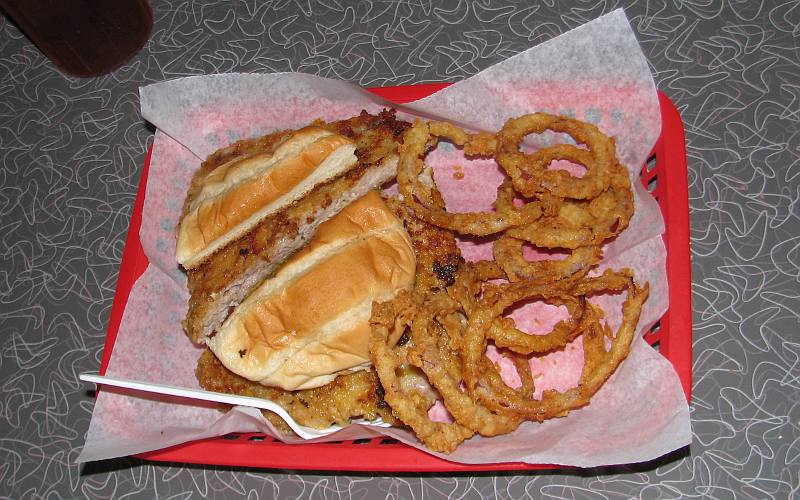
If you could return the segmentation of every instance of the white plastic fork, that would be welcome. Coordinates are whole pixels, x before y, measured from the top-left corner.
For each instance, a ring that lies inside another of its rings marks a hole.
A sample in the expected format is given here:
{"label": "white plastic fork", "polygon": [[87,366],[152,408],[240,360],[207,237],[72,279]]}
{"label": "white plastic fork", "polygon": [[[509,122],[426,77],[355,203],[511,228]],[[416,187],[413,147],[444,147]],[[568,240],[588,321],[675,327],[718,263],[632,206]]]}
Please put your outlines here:
{"label": "white plastic fork", "polygon": [[[151,393],[169,395],[184,398],[222,403],[268,410],[273,412],[283,419],[296,434],[304,439],[312,439],[329,435],[342,429],[342,426],[335,425],[325,429],[319,430],[300,425],[280,406],[274,402],[266,399],[235,395],[195,389],[189,389],[173,386],[104,376],[97,374],[86,373],[78,375],[81,381],[124,388]],[[388,427],[390,425],[379,419],[373,421],[367,421],[359,420],[354,423],[382,427]]]}

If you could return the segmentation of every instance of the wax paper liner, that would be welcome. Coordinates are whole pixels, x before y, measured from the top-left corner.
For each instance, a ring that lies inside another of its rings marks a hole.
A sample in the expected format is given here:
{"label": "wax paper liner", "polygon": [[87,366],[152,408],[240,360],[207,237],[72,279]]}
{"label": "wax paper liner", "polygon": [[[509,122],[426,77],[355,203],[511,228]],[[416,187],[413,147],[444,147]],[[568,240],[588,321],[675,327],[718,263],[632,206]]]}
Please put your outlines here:
{"label": "wax paper liner", "polygon": [[[174,261],[174,231],[188,183],[201,158],[235,140],[302,125],[318,118],[329,120],[349,117],[365,109],[374,113],[386,105],[372,95],[347,83],[306,75],[287,73],[270,75],[234,74],[187,78],[155,84],[141,89],[143,116],[158,128],[155,136],[140,239],[151,264],[132,289],[108,367],[107,375],[198,388],[193,371],[201,349],[191,344],[179,327],[187,308],[186,278]],[[522,53],[400,110],[405,118],[425,117],[450,120],[476,130],[497,130],[507,118],[535,111],[556,112],[593,122],[616,139],[620,159],[634,180],[661,130],[657,95],[647,64],[622,10],[618,10]],[[645,461],[689,444],[691,437],[688,408],[679,381],[669,362],[638,337],[630,355],[587,407],[543,423],[524,423],[515,433],[491,438],[474,437],[445,458],[466,463],[514,461],[589,466]],[[231,431],[276,433],[256,409],[238,408],[224,415],[209,405],[106,389],[98,396],[80,462],[139,453]],[[633,269],[639,282],[650,282],[651,296],[642,313],[640,331],[650,327],[666,310],[668,303],[664,247],[660,237],[664,225],[656,203],[636,181],[635,195],[636,214],[627,230],[605,249],[604,267]],[[467,211],[489,207],[502,174],[488,161],[466,161],[457,150],[444,146],[428,156],[450,211]],[[537,361],[540,388],[562,388],[573,382],[580,370],[580,343],[572,343],[562,352]],[[320,440],[344,440],[385,434],[417,447],[422,447],[411,433],[398,429],[352,426]],[[552,324],[554,316],[532,306],[512,313],[519,325]],[[486,257],[491,249],[485,241],[466,240],[459,243],[467,259]],[[618,320],[620,297],[609,297],[604,304],[611,324]],[[531,145],[543,144],[555,138],[546,135],[530,138]],[[290,443],[303,440],[280,437]]]}

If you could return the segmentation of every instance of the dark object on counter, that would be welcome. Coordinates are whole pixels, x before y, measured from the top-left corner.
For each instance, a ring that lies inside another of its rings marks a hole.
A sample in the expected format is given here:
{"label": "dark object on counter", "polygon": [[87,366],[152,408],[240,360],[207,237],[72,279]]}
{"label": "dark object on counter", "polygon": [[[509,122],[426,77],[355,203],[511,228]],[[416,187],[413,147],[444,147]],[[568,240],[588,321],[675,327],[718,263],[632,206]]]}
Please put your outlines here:
{"label": "dark object on counter", "polygon": [[64,72],[79,77],[93,77],[108,73],[120,67],[135,55],[148,39],[152,26],[152,10],[147,0],[0,0],[0,7],[21,29],[42,52],[49,59]]}

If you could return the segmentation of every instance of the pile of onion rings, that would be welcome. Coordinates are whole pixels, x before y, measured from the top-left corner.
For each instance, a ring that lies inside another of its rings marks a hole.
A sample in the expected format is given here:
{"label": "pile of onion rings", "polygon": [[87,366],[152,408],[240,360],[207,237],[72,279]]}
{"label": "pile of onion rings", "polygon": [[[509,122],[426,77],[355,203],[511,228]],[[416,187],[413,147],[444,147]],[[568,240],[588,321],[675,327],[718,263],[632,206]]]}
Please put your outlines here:
{"label": "pile of onion rings", "polygon": [[[648,285],[637,286],[630,270],[591,272],[602,257],[602,245],[625,229],[633,214],[633,199],[628,173],[617,160],[614,141],[592,125],[574,119],[537,113],[509,120],[498,134],[470,134],[449,123],[417,121],[406,133],[400,152],[397,176],[401,201],[420,222],[441,228],[446,235],[492,236],[494,260],[460,264],[454,278],[435,286],[403,293],[391,301],[373,306],[370,354],[393,413],[431,450],[448,453],[475,434],[491,436],[512,432],[525,420],[539,421],[567,415],[571,410],[585,406],[630,352],[641,310],[648,296]],[[443,138],[462,148],[467,156],[493,157],[508,177],[498,189],[494,212],[448,213],[424,156]],[[560,350],[580,337],[585,359],[577,386],[562,392],[546,389],[538,399],[534,397],[535,386],[529,360]],[[520,330],[503,314],[517,303],[539,301],[566,308],[570,315],[544,335],[532,335]],[[558,144],[527,154],[519,149],[524,136],[547,130],[568,134],[580,145]],[[615,333],[604,320],[604,311],[589,299],[596,295],[625,293],[620,324]],[[513,388],[504,381],[496,364],[486,354],[490,344],[515,367],[520,384]],[[548,250],[570,251],[565,259],[530,262],[522,256],[525,244]],[[582,178],[548,168],[553,160],[564,159],[584,166],[587,172]],[[451,421],[433,421],[428,413],[437,401],[445,406]],[[418,268],[418,275],[432,271]]]}
{"label": "pile of onion rings", "polygon": [[[449,123],[417,121],[406,133],[400,151],[397,178],[402,201],[414,210],[415,215],[426,222],[464,235],[485,236],[501,234],[494,246],[494,259],[512,281],[533,280],[543,283],[557,281],[588,269],[602,258],[602,244],[615,237],[627,227],[633,214],[633,197],[628,173],[616,157],[614,140],[604,134],[596,126],[575,119],[538,113],[509,120],[495,136],[484,133],[470,134]],[[463,149],[468,156],[493,157],[509,178],[500,185],[494,212],[452,213],[445,211],[442,197],[424,160],[426,153],[444,139]],[[570,144],[556,144],[528,154],[520,150],[520,142],[526,135],[547,130],[568,134],[577,142],[585,145],[587,149]],[[569,251],[568,257],[562,261],[526,262],[521,253],[526,243],[540,249]],[[586,174],[578,178],[565,171],[547,168],[555,160],[568,160],[586,168]],[[513,201],[519,196],[528,201],[518,207]]]}

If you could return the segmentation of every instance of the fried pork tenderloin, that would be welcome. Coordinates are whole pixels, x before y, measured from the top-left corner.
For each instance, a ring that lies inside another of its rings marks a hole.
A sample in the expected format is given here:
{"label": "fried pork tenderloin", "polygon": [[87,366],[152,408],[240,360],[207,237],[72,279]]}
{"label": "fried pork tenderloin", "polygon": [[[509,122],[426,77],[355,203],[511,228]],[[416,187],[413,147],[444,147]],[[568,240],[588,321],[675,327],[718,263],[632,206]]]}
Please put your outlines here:
{"label": "fried pork tenderloin", "polygon": [[[274,273],[280,264],[306,244],[320,224],[369,191],[380,186],[394,177],[397,160],[398,145],[410,124],[396,119],[394,111],[384,110],[376,116],[363,112],[354,118],[328,123],[317,122],[311,125],[350,139],[355,145],[355,161],[353,166],[337,177],[312,187],[300,198],[260,219],[255,225],[214,251],[210,256],[199,262],[189,261],[188,269],[189,307],[184,327],[192,342],[201,344],[217,330],[234,308],[261,282]],[[198,198],[209,190],[206,180],[218,168],[223,167],[232,171],[227,177],[235,177],[236,172],[229,167],[232,161],[263,153],[274,154],[291,139],[294,132],[285,131],[250,140],[240,141],[211,155],[203,164],[193,179],[184,204],[184,219],[188,219],[199,207]],[[213,213],[216,209],[211,203],[208,212]],[[218,194],[212,191],[211,198]]]}
{"label": "fried pork tenderloin", "polygon": [[[347,425],[352,419],[361,418],[372,420],[379,417],[396,427],[404,427],[403,423],[393,416],[390,406],[384,401],[384,392],[374,368],[341,375],[330,383],[318,388],[295,391],[266,386],[238,375],[228,370],[210,350],[206,349],[199,358],[195,373],[200,386],[207,390],[269,399],[279,404],[302,425],[322,429],[334,424]],[[428,224],[416,218],[411,210],[394,198],[389,198],[386,203],[400,220],[408,233],[416,256],[415,290],[418,294],[445,288],[452,284],[456,273],[464,262],[452,233]],[[430,388],[417,382],[423,378],[409,365],[400,376],[405,383],[416,384],[427,398],[435,397]],[[269,411],[261,411],[281,432],[290,433],[290,429],[281,418]]]}

